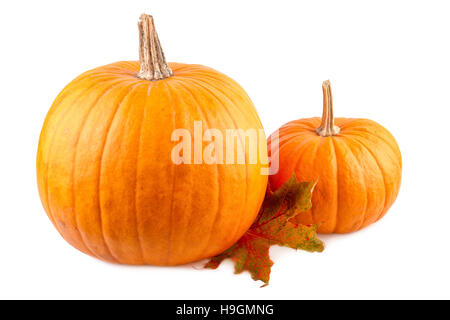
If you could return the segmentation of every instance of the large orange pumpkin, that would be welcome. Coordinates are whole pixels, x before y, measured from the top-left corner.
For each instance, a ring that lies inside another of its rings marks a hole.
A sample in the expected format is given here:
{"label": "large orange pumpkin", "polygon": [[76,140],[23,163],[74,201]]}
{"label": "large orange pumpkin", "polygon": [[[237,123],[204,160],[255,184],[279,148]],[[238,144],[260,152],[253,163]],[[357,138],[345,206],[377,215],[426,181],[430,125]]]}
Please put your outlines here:
{"label": "large orange pumpkin", "polygon": [[[225,134],[225,129],[263,129],[251,100],[237,83],[225,75],[205,66],[166,62],[150,15],[143,15],[139,24],[140,34],[140,62],[118,62],[91,70],[74,79],[56,98],[47,116],[41,133],[37,158],[37,176],[40,195],[45,210],[56,228],[69,243],[86,254],[112,262],[130,264],[177,265],[216,255],[235,243],[247,230],[256,217],[266,191],[267,176],[261,175],[261,168],[267,160],[267,149],[261,150],[256,163],[232,164],[175,164],[170,156],[177,141],[171,141],[173,131],[182,127],[193,133],[194,121],[202,121],[203,129],[214,128]],[[244,145],[235,143],[235,152]]]}
{"label": "large orange pumpkin", "polygon": [[[295,120],[284,125],[278,130],[279,148],[270,153],[272,158],[279,157],[279,172],[269,177],[269,183],[272,190],[277,190],[294,172],[300,181],[317,181],[312,200],[312,208],[307,212],[299,214],[296,218],[298,223],[307,224],[316,223],[320,224],[319,233],[346,233],[358,230],[382,218],[396,199],[400,187],[402,163],[400,151],[395,139],[384,127],[373,121],[365,119],[343,118],[334,118],[330,83],[326,80],[323,84],[324,100],[323,117]],[[269,152],[273,146],[269,137]]]}

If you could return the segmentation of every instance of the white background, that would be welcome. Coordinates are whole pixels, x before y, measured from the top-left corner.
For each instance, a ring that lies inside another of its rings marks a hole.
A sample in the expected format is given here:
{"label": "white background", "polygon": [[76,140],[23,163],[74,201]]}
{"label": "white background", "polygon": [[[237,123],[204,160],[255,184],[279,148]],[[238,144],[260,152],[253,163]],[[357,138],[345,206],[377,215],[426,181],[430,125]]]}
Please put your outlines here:
{"label": "white background", "polygon": [[[0,298],[156,298],[161,299],[232,298],[237,299],[362,298],[450,298],[450,210],[449,129],[450,113],[450,25],[448,1],[280,1],[206,1],[0,1],[0,151]],[[194,265],[167,268],[119,266],[98,261],[75,250],[61,238],[46,216],[38,196],[35,174],[35,159],[40,129],[52,101],[65,85],[83,71],[118,60],[136,60],[138,56],[137,19],[142,12],[153,14],[168,61],[205,64],[227,74],[239,82],[253,99],[267,134],[293,119],[320,115],[322,106],[321,82],[328,78],[332,83],[336,116],[370,118],[384,125],[396,137],[403,155],[403,181],[398,199],[386,217],[376,224],[354,234],[323,236],[327,248],[322,254],[314,254],[277,247],[272,248],[270,253],[274,262],[270,285],[263,289],[246,274],[234,275],[232,264],[228,261],[215,271],[197,270]]]}

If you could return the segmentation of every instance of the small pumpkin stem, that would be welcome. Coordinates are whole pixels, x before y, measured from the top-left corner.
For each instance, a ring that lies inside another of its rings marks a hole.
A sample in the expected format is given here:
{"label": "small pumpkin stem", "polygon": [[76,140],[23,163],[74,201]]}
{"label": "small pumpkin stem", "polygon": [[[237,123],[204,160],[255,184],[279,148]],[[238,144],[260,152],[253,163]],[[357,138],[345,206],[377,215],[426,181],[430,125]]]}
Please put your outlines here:
{"label": "small pumpkin stem", "polygon": [[140,70],[137,76],[138,78],[151,81],[164,79],[173,75],[173,73],[166,61],[154,24],[152,15],[142,14],[138,23],[139,31],[139,38],[140,42],[139,46]]}
{"label": "small pumpkin stem", "polygon": [[333,105],[331,87],[330,82],[331,81],[327,80],[322,83],[323,95],[323,112],[321,125],[315,131],[318,135],[323,137],[334,136],[340,133],[340,128],[334,125]]}

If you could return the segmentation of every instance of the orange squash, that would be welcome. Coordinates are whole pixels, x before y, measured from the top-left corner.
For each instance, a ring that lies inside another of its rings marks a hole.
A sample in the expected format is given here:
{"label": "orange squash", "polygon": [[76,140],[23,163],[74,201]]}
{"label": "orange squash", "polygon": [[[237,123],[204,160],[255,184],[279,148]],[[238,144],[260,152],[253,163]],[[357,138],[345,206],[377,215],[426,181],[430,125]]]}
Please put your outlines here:
{"label": "orange squash", "polygon": [[393,136],[381,125],[368,119],[338,118],[334,119],[330,82],[326,80],[323,84],[324,101],[322,118],[312,118],[296,120],[283,125],[278,132],[279,146],[271,153],[271,142],[273,135],[269,139],[269,149],[272,159],[279,157],[279,172],[269,177],[269,184],[272,190],[278,189],[294,172],[300,181],[317,181],[312,200],[312,208],[307,212],[303,212],[296,216],[296,222],[304,224],[320,224],[319,233],[346,233],[355,231],[367,226],[383,217],[396,199],[399,190],[401,179],[402,162],[400,150]]}
{"label": "orange squash", "polygon": [[[37,177],[40,196],[48,216],[61,235],[74,247],[87,254],[107,261],[126,264],[178,265],[213,256],[222,252],[237,241],[253,223],[265,194],[268,177],[261,174],[261,169],[267,161],[266,145],[258,155],[256,163],[232,164],[177,164],[170,158],[176,142],[171,135],[175,129],[183,128],[194,134],[194,121],[201,121],[204,129],[215,128],[224,134],[226,129],[262,129],[256,110],[244,90],[233,80],[221,73],[205,66],[176,63],[166,63],[151,16],[142,15],[139,23],[140,37],[140,62],[119,62],[97,68],[82,74],[65,87],[55,100],[47,116],[41,133],[37,157]],[[243,144],[235,144],[236,152]]]}

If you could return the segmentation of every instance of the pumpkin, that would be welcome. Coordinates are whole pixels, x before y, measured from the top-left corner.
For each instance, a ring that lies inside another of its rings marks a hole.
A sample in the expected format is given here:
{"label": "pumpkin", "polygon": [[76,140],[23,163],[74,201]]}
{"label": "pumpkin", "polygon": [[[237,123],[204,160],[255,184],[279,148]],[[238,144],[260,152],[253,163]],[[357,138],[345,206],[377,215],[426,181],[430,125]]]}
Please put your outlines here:
{"label": "pumpkin", "polygon": [[[221,73],[205,66],[166,62],[151,16],[142,15],[139,22],[140,38],[140,61],[119,62],[96,68],[81,75],[68,84],[56,98],[45,120],[39,142],[37,158],[37,177],[39,191],[43,206],[54,226],[67,242],[84,253],[111,262],[127,264],[178,265],[213,256],[224,251],[238,240],[254,221],[264,197],[267,185],[267,175],[260,174],[267,161],[266,137],[262,140],[264,145],[254,164],[248,161],[249,154],[243,143],[236,143],[232,151],[245,153],[245,163],[189,163],[184,149],[181,163],[175,163],[171,156],[177,143],[172,136],[175,129],[183,129],[194,136],[194,122],[199,120],[204,129],[213,128],[224,134],[227,129],[262,130],[262,126],[253,104],[243,89],[233,80]],[[206,148],[202,143],[200,151]]]}
{"label": "pumpkin", "polygon": [[[323,86],[323,118],[311,118],[292,121],[284,125],[269,138],[269,151],[272,162],[278,157],[279,171],[269,177],[270,189],[276,190],[295,173],[299,181],[317,181],[312,198],[312,207],[309,211],[300,213],[295,219],[298,224],[319,224],[319,233],[348,233],[358,230],[375,222],[383,217],[396,199],[399,189],[401,180],[402,160],[399,148],[393,136],[381,125],[371,120],[351,118],[334,118],[330,81],[324,81]],[[278,148],[275,147],[275,135],[278,135]]]}

